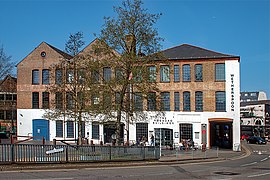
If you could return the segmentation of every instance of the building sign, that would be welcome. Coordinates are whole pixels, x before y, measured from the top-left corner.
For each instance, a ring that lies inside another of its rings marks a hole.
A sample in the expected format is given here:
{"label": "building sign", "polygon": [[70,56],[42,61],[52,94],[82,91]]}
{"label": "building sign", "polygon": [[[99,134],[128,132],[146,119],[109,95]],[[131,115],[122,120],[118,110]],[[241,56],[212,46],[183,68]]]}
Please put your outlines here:
{"label": "building sign", "polygon": [[174,124],[173,120],[171,119],[167,119],[167,118],[163,116],[164,117],[155,117],[155,119],[153,119],[153,124]]}
{"label": "building sign", "polygon": [[235,95],[234,91],[235,93],[234,79],[234,74],[231,74],[231,101],[230,105],[231,111],[234,111],[235,107],[234,102],[235,104],[234,100],[235,102]]}

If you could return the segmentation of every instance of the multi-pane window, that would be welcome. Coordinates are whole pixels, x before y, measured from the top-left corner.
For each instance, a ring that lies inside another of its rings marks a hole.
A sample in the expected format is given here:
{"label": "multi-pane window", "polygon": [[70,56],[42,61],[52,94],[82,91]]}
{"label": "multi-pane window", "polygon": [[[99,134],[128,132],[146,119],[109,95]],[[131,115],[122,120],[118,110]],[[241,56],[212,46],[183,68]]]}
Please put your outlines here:
{"label": "multi-pane window", "polygon": [[156,82],[156,66],[150,66],[148,67],[149,75],[149,82]]}
{"label": "multi-pane window", "polygon": [[179,82],[180,80],[180,72],[179,65],[174,65],[174,82]]}
{"label": "multi-pane window", "polygon": [[39,92],[32,92],[32,109],[39,109]]}
{"label": "multi-pane window", "polygon": [[81,84],[83,84],[85,81],[86,76],[85,71],[85,69],[79,69],[77,73],[78,75],[78,82]]}
{"label": "multi-pane window", "polygon": [[170,93],[168,92],[162,92],[161,95],[161,110],[166,111],[170,111]]}
{"label": "multi-pane window", "polygon": [[63,137],[63,121],[61,120],[56,120],[56,137]]}
{"label": "multi-pane window", "polygon": [[224,91],[218,91],[220,92],[216,92],[216,99],[215,97],[216,101],[216,111],[225,112],[226,110],[226,95]]}
{"label": "multi-pane window", "polygon": [[99,83],[100,78],[99,71],[97,70],[95,70],[91,72],[91,79],[93,83]]}
{"label": "multi-pane window", "polygon": [[95,123],[93,123],[92,126],[92,139],[99,139],[99,124]]}
{"label": "multi-pane window", "polygon": [[180,109],[180,97],[179,92],[174,92],[174,109],[175,111],[179,111]]}
{"label": "multi-pane window", "polygon": [[120,103],[120,94],[121,93],[117,92],[115,94],[115,103],[119,105]]}
{"label": "multi-pane window", "polygon": [[44,109],[48,109],[49,107],[49,92],[42,92],[42,108]]}
{"label": "multi-pane window", "polygon": [[74,122],[72,121],[68,121],[66,122],[67,124],[67,138],[74,138]]}
{"label": "multi-pane window", "polygon": [[103,105],[104,109],[110,109],[111,105],[112,105],[112,97],[110,93],[108,92],[104,92],[103,97]]}
{"label": "multi-pane window", "polygon": [[183,110],[186,111],[190,111],[190,92],[186,92],[188,91],[184,92],[183,93]]}
{"label": "multi-pane window", "polygon": [[66,95],[66,108],[69,109],[73,109],[74,105],[72,93],[71,92],[67,92]]}
{"label": "multi-pane window", "polygon": [[133,72],[135,82],[142,82],[143,76],[142,78],[142,73],[143,71],[141,67],[136,67],[134,73]]}
{"label": "multi-pane window", "polygon": [[160,82],[170,82],[170,70],[169,65],[163,65],[165,66],[161,66],[160,69]]}
{"label": "multi-pane window", "polygon": [[147,140],[148,134],[148,123],[136,123],[136,140],[139,141],[143,139],[141,138],[146,138]]}
{"label": "multi-pane window", "polygon": [[63,73],[62,69],[56,69],[55,72],[55,83],[58,84],[62,84]]}
{"label": "multi-pane window", "polygon": [[225,81],[225,64],[223,63],[218,63],[220,64],[215,64],[215,80],[218,81]]}
{"label": "multi-pane window", "polygon": [[203,76],[202,71],[203,73],[203,68],[202,64],[196,64],[195,67],[195,81],[203,81]]}
{"label": "multi-pane window", "polygon": [[49,70],[47,69],[43,69],[42,72],[42,84],[49,84],[50,82]]}
{"label": "multi-pane window", "polygon": [[56,109],[63,109],[63,94],[61,92],[57,92],[55,95],[55,103]]}
{"label": "multi-pane window", "polygon": [[134,96],[134,109],[135,111],[139,111],[143,110],[143,102],[142,93],[135,93]]}
{"label": "multi-pane window", "polygon": [[111,68],[110,67],[107,67],[103,68],[103,77],[105,82],[107,82],[111,80]]}
{"label": "multi-pane window", "polygon": [[200,112],[203,111],[203,92],[199,91],[198,91],[196,92],[195,93],[195,110]]}
{"label": "multi-pane window", "polygon": [[186,124],[182,123],[184,124],[179,124],[180,140],[180,141],[189,140],[193,140],[193,125],[191,124]]}
{"label": "multi-pane window", "polygon": [[150,92],[149,94],[148,92],[147,101],[147,110],[150,111],[155,111],[156,109],[156,93],[154,92]]}
{"label": "multi-pane window", "polygon": [[81,133],[82,137],[85,137],[85,122],[83,120],[81,123]]}
{"label": "multi-pane window", "polygon": [[74,80],[74,69],[67,69],[66,74],[66,82],[68,83],[72,83]]}
{"label": "multi-pane window", "polygon": [[32,70],[32,84],[39,84],[39,70]]}
{"label": "multi-pane window", "polygon": [[118,68],[116,68],[115,71],[115,75],[116,81],[122,81],[124,78],[124,71],[122,69]]}
{"label": "multi-pane window", "polygon": [[183,65],[182,69],[183,67],[182,74],[183,72],[182,77],[184,82],[186,82],[191,81],[190,74],[190,65],[188,64],[187,64]]}

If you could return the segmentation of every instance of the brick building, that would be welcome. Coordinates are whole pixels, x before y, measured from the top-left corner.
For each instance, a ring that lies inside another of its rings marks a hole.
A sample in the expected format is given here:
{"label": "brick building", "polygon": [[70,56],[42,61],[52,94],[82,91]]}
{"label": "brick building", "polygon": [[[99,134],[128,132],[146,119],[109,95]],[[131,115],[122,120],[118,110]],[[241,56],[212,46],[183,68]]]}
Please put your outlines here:
{"label": "brick building", "polygon": [[[240,57],[236,56],[219,53],[194,46],[185,44],[162,51],[167,60],[166,62],[157,60],[155,65],[152,67],[156,74],[156,78],[163,102],[164,116],[157,116],[158,112],[152,111],[147,111],[148,117],[144,120],[129,125],[129,139],[134,142],[144,135],[149,142],[152,134],[155,136],[156,144],[167,145],[171,145],[176,144],[185,139],[190,139],[200,146],[204,142],[208,147],[215,146],[220,146],[232,148],[236,151],[240,149],[240,82],[239,65]],[[46,85],[53,82],[47,82],[49,74],[48,70],[51,65],[59,63],[63,58],[68,59],[73,58],[63,52],[45,43],[42,43],[18,64],[18,134],[23,135],[35,134],[38,132],[49,140],[60,138],[68,139],[69,131],[75,131],[73,138],[76,137],[76,124],[75,126],[65,122],[59,126],[56,121],[50,121],[43,118],[42,115],[44,113],[43,106],[53,95],[46,94]],[[85,137],[92,140],[96,143],[103,141],[110,144],[109,138],[114,134],[113,129],[109,129],[103,124],[95,124],[90,122],[85,124]],[[126,132],[123,132],[123,139],[127,138]],[[124,120],[122,126],[127,126]],[[91,44],[84,49],[87,50]]]}
{"label": "brick building", "polygon": [[17,96],[16,87],[17,79],[9,75],[7,75],[4,79],[0,81],[0,132],[11,133],[16,134],[16,127],[17,113],[16,108]]}

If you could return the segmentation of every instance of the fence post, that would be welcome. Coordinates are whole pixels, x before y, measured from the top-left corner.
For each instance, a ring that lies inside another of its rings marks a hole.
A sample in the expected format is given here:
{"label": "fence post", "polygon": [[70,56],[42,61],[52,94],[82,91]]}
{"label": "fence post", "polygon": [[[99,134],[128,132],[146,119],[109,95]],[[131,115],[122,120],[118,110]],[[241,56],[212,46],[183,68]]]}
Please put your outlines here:
{"label": "fence post", "polygon": [[15,153],[14,150],[15,152],[14,144],[11,144],[11,162],[14,163],[15,162],[15,158],[14,155],[15,157]]}
{"label": "fence post", "polygon": [[110,161],[112,159],[111,154],[112,156],[111,151],[111,146],[109,146],[109,159]]}
{"label": "fence post", "polygon": [[68,146],[66,146],[65,150],[66,148],[66,162],[68,162],[69,161],[68,156]]}

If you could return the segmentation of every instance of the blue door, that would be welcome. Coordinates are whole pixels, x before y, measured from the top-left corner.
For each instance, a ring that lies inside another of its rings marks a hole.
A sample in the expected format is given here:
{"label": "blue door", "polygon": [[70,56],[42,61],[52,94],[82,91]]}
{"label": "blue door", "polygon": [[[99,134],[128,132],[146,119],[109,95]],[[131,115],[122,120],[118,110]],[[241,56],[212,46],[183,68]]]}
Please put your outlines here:
{"label": "blue door", "polygon": [[33,127],[33,134],[34,138],[32,139],[37,140],[42,140],[42,136],[43,138],[44,136],[45,140],[49,140],[49,121],[44,119],[33,119],[32,123]]}

